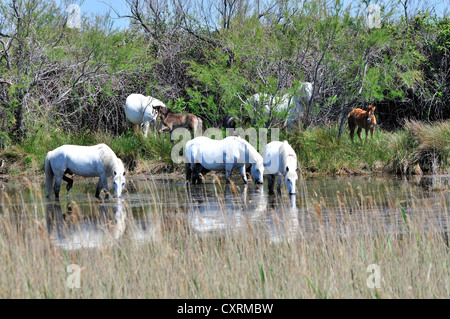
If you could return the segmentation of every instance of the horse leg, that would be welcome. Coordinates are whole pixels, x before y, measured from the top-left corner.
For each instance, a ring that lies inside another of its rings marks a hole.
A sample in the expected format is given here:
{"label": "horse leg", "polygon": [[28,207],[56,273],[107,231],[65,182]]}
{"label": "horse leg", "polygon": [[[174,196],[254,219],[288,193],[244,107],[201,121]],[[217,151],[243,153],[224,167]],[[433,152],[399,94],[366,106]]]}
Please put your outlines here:
{"label": "horse leg", "polygon": [[226,184],[229,184],[231,180],[231,174],[233,166],[233,164],[225,164],[225,174]]}
{"label": "horse leg", "polygon": [[271,174],[267,174],[269,175],[266,175],[268,182],[268,184],[269,194],[273,194],[274,193],[273,191],[274,181],[275,175]]}
{"label": "horse leg", "polygon": [[281,187],[282,179],[283,179],[281,174],[279,173],[276,175],[278,176],[277,185],[277,192],[280,193],[281,193]]}
{"label": "horse leg", "polygon": [[248,181],[246,174],[246,166],[244,165],[242,165],[239,170],[241,176],[244,182],[245,185],[246,183],[247,185]]}
{"label": "horse leg", "polygon": [[194,164],[193,173],[193,183],[196,184],[203,184],[203,180],[201,179],[200,174],[202,170],[203,167],[199,163],[195,163],[197,164]]}
{"label": "horse leg", "polygon": [[137,133],[139,130],[139,126],[140,125],[136,124],[131,125],[133,126],[133,130],[134,134],[138,134]]}
{"label": "horse leg", "polygon": [[62,179],[67,182],[66,188],[68,192],[69,190],[70,192],[70,190],[73,186],[73,179],[68,177],[69,176],[64,175]]}
{"label": "horse leg", "polygon": [[172,130],[171,126],[167,125],[166,126],[159,130],[158,133],[161,133],[165,132],[170,131]]}
{"label": "horse leg", "polygon": [[[190,165],[189,170],[187,173],[187,177],[189,176],[191,178],[191,183],[196,185],[198,177],[196,170],[196,164],[194,163],[191,164],[187,164]],[[188,174],[189,172],[189,175]]]}
{"label": "horse leg", "polygon": [[60,188],[62,181],[64,175],[55,175],[55,182],[54,187],[55,199],[57,199],[59,198]]}
{"label": "horse leg", "polygon": [[355,124],[354,119],[351,117],[349,117],[348,120],[348,124],[350,132],[350,136],[353,143],[354,142],[354,138]]}
{"label": "horse leg", "polygon": [[201,119],[197,117],[197,118],[194,125],[193,131],[194,137],[196,137],[201,134],[203,128],[203,124]]}
{"label": "horse leg", "polygon": [[362,128],[360,127],[358,127],[357,132],[357,134],[362,144],[361,131],[362,133]]}
{"label": "horse leg", "polygon": [[108,199],[109,197],[110,192],[109,189],[107,176],[105,175],[100,177],[100,181],[98,182],[101,182],[103,186],[102,187],[102,188],[107,191],[106,192],[105,199]]}
{"label": "horse leg", "polygon": [[354,142],[354,128],[352,129],[350,129],[350,137],[352,142]]}
{"label": "horse leg", "polygon": [[109,188],[107,182],[107,177],[105,176],[100,176],[99,179],[96,190],[95,197],[99,199],[100,199],[100,194],[102,190],[103,189],[105,189],[107,191],[105,196],[105,200],[109,198]]}
{"label": "horse leg", "polygon": [[100,184],[100,180],[97,185],[95,196],[95,197],[99,199],[100,198],[100,194],[101,190],[102,190]]}
{"label": "horse leg", "polygon": [[144,136],[146,139],[148,135],[149,127],[150,123],[147,121],[143,123],[144,129]]}
{"label": "horse leg", "polygon": [[191,182],[192,175],[191,164],[189,163],[185,163],[185,167],[186,181]]}

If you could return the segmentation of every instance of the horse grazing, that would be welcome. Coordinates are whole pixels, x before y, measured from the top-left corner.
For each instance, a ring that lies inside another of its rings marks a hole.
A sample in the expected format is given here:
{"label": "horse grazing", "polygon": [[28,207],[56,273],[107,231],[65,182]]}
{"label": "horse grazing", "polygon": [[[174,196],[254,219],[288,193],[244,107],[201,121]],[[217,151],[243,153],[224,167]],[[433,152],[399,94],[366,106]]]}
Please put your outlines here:
{"label": "horse grazing", "polygon": [[[163,121],[164,127],[157,132],[161,133],[164,132],[168,132],[172,133],[174,129],[182,127],[187,128],[193,131],[194,135],[195,135],[202,130],[202,120],[197,116],[189,113],[183,114],[177,114],[172,112],[171,110],[164,106],[156,106],[155,109],[158,113],[158,115],[156,115],[161,117]],[[173,141],[171,135],[171,141]]]}
{"label": "horse grazing", "polygon": [[263,156],[264,164],[264,173],[267,177],[268,182],[269,192],[273,194],[273,189],[275,177],[278,177],[278,182],[277,191],[281,193],[281,180],[283,177],[286,187],[287,185],[290,194],[295,194],[296,188],[296,182],[298,178],[297,173],[298,168],[297,165],[297,157],[295,152],[288,142],[273,141],[266,145]]}
{"label": "horse grazing", "polygon": [[[45,160],[46,192],[48,198],[54,188],[55,197],[58,199],[62,180],[67,182],[66,188],[68,192],[73,186],[73,180],[64,174],[74,174],[85,177],[99,177],[99,181],[96,190],[95,197],[99,198],[101,190],[104,189],[109,192],[108,181],[108,177],[112,177],[114,182],[114,188],[116,196],[120,198],[125,184],[125,171],[123,163],[107,145],[103,144],[92,146],[63,145],[47,153]],[[108,198],[108,194],[104,198]]]}
{"label": "horse grazing", "polygon": [[366,137],[366,141],[368,136],[368,131],[370,130],[371,135],[373,139],[373,135],[374,127],[377,125],[375,115],[374,116],[375,108],[370,105],[367,107],[367,111],[357,108],[351,111],[348,116],[348,124],[350,131],[350,136],[353,143],[354,137],[354,132],[357,126],[357,134],[362,143],[361,133],[362,129],[365,128]]}
{"label": "horse grazing", "polygon": [[159,100],[150,96],[145,96],[141,94],[132,94],[127,97],[125,105],[125,114],[127,119],[132,123],[134,127],[134,131],[137,131],[139,125],[144,126],[144,136],[147,137],[150,123],[156,121],[157,116],[157,112],[154,110],[155,106],[165,106],[165,104]]}
{"label": "horse grazing", "polygon": [[184,154],[185,158],[186,180],[191,181],[192,178],[192,183],[201,183],[200,173],[205,174],[209,171],[225,171],[226,184],[231,181],[231,173],[234,168],[238,169],[241,176],[245,184],[247,184],[247,177],[245,173],[246,166],[251,165],[251,173],[257,184],[262,184],[264,171],[263,158],[253,146],[244,139],[239,137],[231,136],[221,140],[213,140],[207,137],[201,136],[188,141],[185,146]]}
{"label": "horse grazing", "polygon": [[305,82],[300,84],[299,88],[295,94],[287,94],[274,96],[263,93],[257,93],[247,99],[247,103],[251,103],[256,113],[263,108],[265,115],[269,117],[271,120],[275,120],[276,123],[280,123],[282,127],[290,128],[296,119],[303,120],[303,118],[309,102],[312,96],[313,83]]}

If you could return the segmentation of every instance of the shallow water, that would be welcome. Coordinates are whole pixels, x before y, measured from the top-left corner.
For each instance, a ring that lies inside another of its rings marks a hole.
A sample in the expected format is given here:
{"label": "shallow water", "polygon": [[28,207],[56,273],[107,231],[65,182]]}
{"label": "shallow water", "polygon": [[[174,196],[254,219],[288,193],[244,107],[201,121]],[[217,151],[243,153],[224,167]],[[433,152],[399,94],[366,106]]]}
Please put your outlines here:
{"label": "shallow water", "polygon": [[283,185],[282,194],[268,195],[267,185],[259,186],[252,183],[245,185],[238,181],[233,185],[223,185],[212,177],[207,175],[207,183],[203,185],[186,185],[182,180],[165,177],[133,178],[127,182],[127,187],[122,199],[97,200],[93,197],[96,185],[95,180],[76,179],[71,192],[62,191],[59,201],[45,199],[44,184],[40,182],[14,183],[4,184],[0,193],[1,215],[9,217],[14,224],[31,225],[33,220],[42,222],[55,245],[68,249],[91,248],[113,243],[121,239],[125,235],[137,242],[146,242],[154,240],[173,225],[184,227],[199,236],[262,236],[273,242],[306,239],[319,232],[325,236],[336,234],[340,236],[368,235],[380,232],[400,234],[408,232],[411,228],[420,226],[420,231],[434,231],[447,233],[449,228],[450,176],[437,176],[414,179],[402,179],[379,177],[300,178],[295,195],[287,195]]}

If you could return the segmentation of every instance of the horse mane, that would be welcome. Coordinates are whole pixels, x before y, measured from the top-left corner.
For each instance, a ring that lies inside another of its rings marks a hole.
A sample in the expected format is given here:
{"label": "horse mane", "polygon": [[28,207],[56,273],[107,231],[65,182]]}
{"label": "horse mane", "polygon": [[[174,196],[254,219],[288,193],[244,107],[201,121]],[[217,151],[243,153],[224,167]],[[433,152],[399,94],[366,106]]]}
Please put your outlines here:
{"label": "horse mane", "polygon": [[249,154],[255,161],[256,159],[256,164],[262,164],[263,160],[263,158],[255,148],[248,142],[244,139],[239,136],[232,136],[230,137],[242,143],[247,146],[248,152],[249,150]]}
{"label": "horse mane", "polygon": [[119,160],[117,156],[115,154],[110,147],[105,144],[100,144],[98,145],[99,155],[100,159],[104,168],[107,173],[107,175],[113,175],[113,173],[118,164]]}
{"label": "horse mane", "polygon": [[281,164],[284,172],[286,165],[287,167],[287,161],[289,157],[289,156],[293,156],[297,162],[297,157],[291,146],[290,146],[286,140],[285,140],[279,150],[279,154],[281,159]]}

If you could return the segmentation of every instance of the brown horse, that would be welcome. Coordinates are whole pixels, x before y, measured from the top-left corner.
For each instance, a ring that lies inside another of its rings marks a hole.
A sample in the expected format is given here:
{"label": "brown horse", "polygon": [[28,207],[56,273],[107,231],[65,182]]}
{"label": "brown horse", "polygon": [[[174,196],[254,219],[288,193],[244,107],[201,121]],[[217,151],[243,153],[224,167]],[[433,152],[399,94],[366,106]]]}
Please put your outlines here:
{"label": "brown horse", "polygon": [[164,127],[158,131],[160,133],[164,132],[168,132],[172,133],[174,129],[182,127],[187,128],[193,131],[194,135],[198,132],[202,130],[202,120],[198,116],[189,113],[185,114],[178,114],[174,113],[166,107],[158,105],[153,108],[158,112],[158,116],[162,117]]}
{"label": "brown horse", "polygon": [[368,136],[368,131],[370,130],[371,135],[373,139],[373,132],[376,125],[376,119],[374,113],[376,108],[371,105],[367,106],[367,111],[357,108],[351,111],[348,116],[348,123],[350,131],[350,136],[353,143],[354,133],[356,127],[358,127],[357,134],[361,141],[362,142],[361,136],[361,132],[364,127],[366,134],[366,141]]}

